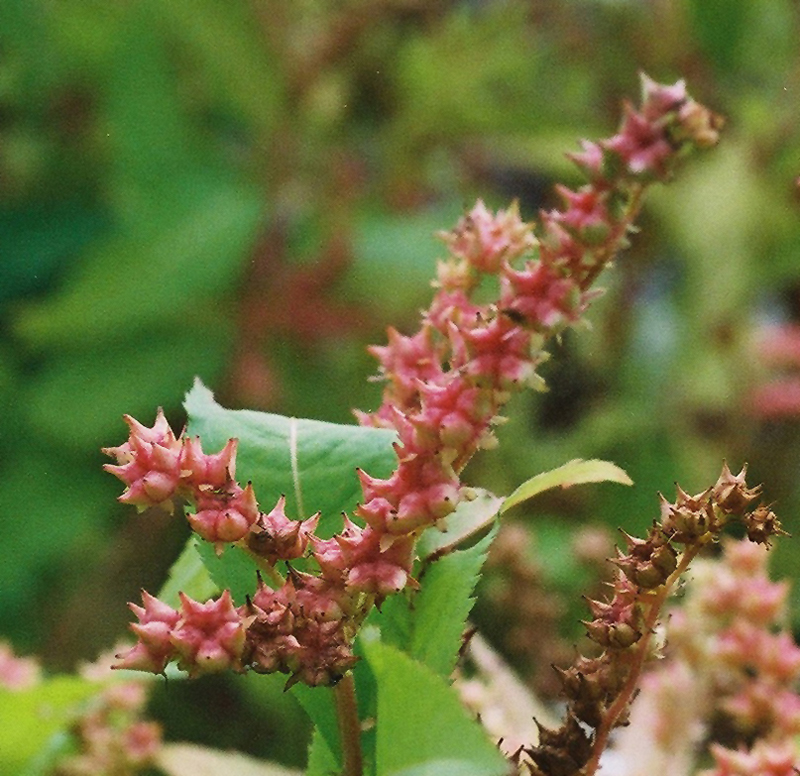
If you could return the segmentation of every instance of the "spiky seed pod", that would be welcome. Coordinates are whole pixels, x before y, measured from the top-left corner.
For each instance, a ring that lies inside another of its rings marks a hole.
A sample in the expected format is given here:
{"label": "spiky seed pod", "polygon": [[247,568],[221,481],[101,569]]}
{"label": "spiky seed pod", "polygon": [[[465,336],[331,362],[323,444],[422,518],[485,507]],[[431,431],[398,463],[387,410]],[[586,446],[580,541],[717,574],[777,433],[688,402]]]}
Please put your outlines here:
{"label": "spiky seed pod", "polygon": [[170,636],[180,620],[180,613],[145,591],[142,591],[143,608],[134,604],[128,605],[140,621],[129,626],[138,638],[137,644],[127,652],[115,656],[120,662],[111,667],[117,669],[137,670],[155,673],[162,673],[166,665],[176,653]]}
{"label": "spiky seed pod", "polygon": [[754,543],[769,545],[769,540],[776,535],[786,535],[786,532],[782,529],[781,524],[774,512],[767,505],[762,505],[751,512],[744,515],[743,520],[748,538]]}
{"label": "spiky seed pod", "polygon": [[205,454],[202,449],[202,444],[199,437],[185,437],[183,441],[183,448],[181,456],[181,480],[194,489],[200,491],[207,491],[223,488],[235,477],[236,455],[238,439],[229,439],[221,451],[214,454]]}
{"label": "spiky seed pod", "polygon": [[162,409],[159,408],[153,427],[148,428],[129,415],[122,416],[130,429],[129,440],[117,447],[103,448],[102,452],[117,459],[117,465],[106,464],[103,468],[123,481],[128,486],[118,500],[134,505],[140,511],[153,506],[160,506],[172,512],[172,498],[181,483],[181,468],[182,442],[178,440],[168,423]]}
{"label": "spiky seed pod", "polygon": [[718,533],[721,527],[718,516],[715,512],[710,488],[702,493],[691,497],[677,485],[677,497],[675,503],[670,503],[660,493],[662,518],[661,527],[665,534],[675,541],[685,544],[691,544],[710,534]]}
{"label": "spiky seed pod", "polygon": [[746,511],[761,497],[762,489],[760,485],[753,488],[748,488],[745,479],[747,468],[745,463],[738,475],[733,475],[725,461],[721,474],[712,490],[712,498],[719,508],[728,513],[740,514]]}
{"label": "spiky seed pod", "polygon": [[306,552],[310,538],[316,529],[320,518],[320,512],[303,521],[289,519],[285,513],[285,498],[282,494],[273,509],[268,513],[260,513],[249,529],[247,540],[248,547],[256,554],[266,558],[272,565],[278,560],[292,560],[302,557]]}
{"label": "spiky seed pod", "polygon": [[180,620],[170,634],[170,640],[179,659],[179,667],[193,676],[230,669],[241,670],[241,657],[245,639],[245,631],[240,612],[234,607],[230,592],[226,589],[218,599],[205,602],[198,602],[183,593],[179,593],[181,601]]}
{"label": "spiky seed pod", "polygon": [[246,536],[257,519],[259,514],[257,502],[251,483],[243,490],[235,483],[229,481],[224,489],[209,491],[201,491],[196,498],[196,512],[187,514],[187,519],[194,531],[207,541],[216,544],[220,552],[224,543],[238,541]]}

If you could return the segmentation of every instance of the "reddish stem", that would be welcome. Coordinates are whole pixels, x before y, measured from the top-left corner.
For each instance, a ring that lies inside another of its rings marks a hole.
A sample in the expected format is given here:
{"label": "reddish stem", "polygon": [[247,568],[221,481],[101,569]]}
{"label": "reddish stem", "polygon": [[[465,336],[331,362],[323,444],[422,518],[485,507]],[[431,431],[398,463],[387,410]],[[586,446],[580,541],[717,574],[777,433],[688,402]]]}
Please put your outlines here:
{"label": "reddish stem", "polygon": [[648,655],[650,642],[662,608],[674,584],[688,567],[701,548],[698,545],[685,550],[677,567],[650,601],[643,628],[643,635],[636,645],[636,651],[630,666],[630,670],[622,690],[606,712],[601,723],[596,730],[593,746],[593,753],[583,772],[587,776],[594,776],[599,766],[599,760],[608,743],[609,736],[620,716],[628,706],[638,685],[643,667]]}
{"label": "reddish stem", "polygon": [[343,753],[343,767],[342,776],[363,776],[363,766],[360,736],[361,731],[355,692],[355,683],[352,673],[348,673],[334,688],[335,702]]}

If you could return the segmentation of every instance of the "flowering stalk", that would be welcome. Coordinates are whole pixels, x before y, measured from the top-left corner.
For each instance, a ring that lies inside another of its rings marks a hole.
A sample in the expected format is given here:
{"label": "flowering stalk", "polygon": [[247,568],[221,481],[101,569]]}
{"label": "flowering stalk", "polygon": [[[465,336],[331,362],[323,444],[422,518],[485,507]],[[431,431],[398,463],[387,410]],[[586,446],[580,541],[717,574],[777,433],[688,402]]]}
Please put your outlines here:
{"label": "flowering stalk", "polygon": [[[235,480],[235,439],[214,456],[203,453],[199,438],[176,437],[160,412],[152,429],[126,417],[132,435],[126,444],[106,450],[118,463],[105,467],[129,486],[120,499],[137,507],[170,506],[175,497],[189,501],[188,519],[194,531],[221,550],[226,543],[236,543],[262,559],[274,588],[261,583],[246,604],[235,609],[228,593],[203,605],[184,596],[177,611],[144,593],[144,607],[132,607],[141,621],[132,628],[140,640],[118,666],[159,672],[171,659],[194,675],[226,668],[288,673],[289,683],[336,684],[355,663],[351,644],[367,612],[388,596],[416,584],[411,575],[417,537],[430,526],[440,526],[464,496],[459,476],[475,451],[495,444],[492,429],[512,393],[526,386],[542,387],[536,368],[546,358],[545,341],[568,326],[577,324],[596,293],[590,286],[626,242],[647,185],[669,177],[679,157],[693,148],[714,145],[717,137],[713,115],[687,95],[683,82],[663,87],[643,77],[643,104],[638,112],[628,105],[618,134],[597,144],[584,141],[582,151],[571,157],[589,181],[575,192],[560,186],[564,208],[542,213],[538,235],[520,219],[516,206],[492,215],[480,201],[452,232],[444,235],[450,257],[439,264],[434,298],[418,333],[406,337],[391,329],[387,346],[371,348],[386,384],[381,405],[373,414],[358,413],[361,424],[395,429],[397,466],[386,480],[358,471],[363,497],[352,519],[346,516],[343,531],[329,540],[315,535],[318,515],[299,522],[287,518],[282,500],[269,512],[261,512],[251,485],[243,487]],[[493,304],[478,304],[472,295],[486,274],[495,277],[499,291]],[[285,578],[274,566],[311,553],[319,573],[300,573],[288,566]]]}
{"label": "flowering stalk", "polygon": [[733,521],[743,524],[750,541],[766,545],[771,537],[782,532],[777,516],[764,505],[753,507],[761,495],[761,488],[748,488],[745,480],[746,468],[734,477],[726,465],[714,486],[692,497],[679,487],[677,498],[672,504],[661,496],[661,515],[643,540],[624,534],[627,552],[619,551],[615,563],[619,569],[607,601],[588,600],[593,619],[585,623],[588,636],[604,650],[598,658],[579,657],[571,668],[559,671],[568,704],[566,722],[560,730],[540,729],[540,743],[526,751],[531,760],[529,767],[533,776],[594,776],[612,729],[627,722],[629,709],[646,660],[653,655],[652,640],[664,604],[675,584],[702,548],[717,540],[725,527]]}

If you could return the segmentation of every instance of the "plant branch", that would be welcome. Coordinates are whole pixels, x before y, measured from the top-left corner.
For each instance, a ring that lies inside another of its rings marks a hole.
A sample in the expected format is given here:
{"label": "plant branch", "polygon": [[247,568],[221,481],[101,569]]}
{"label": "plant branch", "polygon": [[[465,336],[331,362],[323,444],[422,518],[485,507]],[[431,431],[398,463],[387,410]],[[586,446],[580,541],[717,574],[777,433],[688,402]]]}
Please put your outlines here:
{"label": "plant branch", "polygon": [[675,569],[651,600],[645,619],[642,638],[637,642],[636,651],[631,663],[629,672],[622,689],[606,712],[601,723],[598,727],[594,738],[592,755],[585,767],[585,776],[594,776],[599,766],[599,760],[608,743],[608,739],[620,716],[628,706],[638,685],[641,673],[649,652],[649,646],[662,608],[671,591],[673,586],[689,566],[701,548],[700,543],[686,549]]}
{"label": "plant branch", "polygon": [[342,745],[343,761],[343,767],[342,776],[362,776],[363,770],[360,734],[360,722],[358,713],[354,679],[352,673],[348,673],[334,688],[334,695],[338,722]]}

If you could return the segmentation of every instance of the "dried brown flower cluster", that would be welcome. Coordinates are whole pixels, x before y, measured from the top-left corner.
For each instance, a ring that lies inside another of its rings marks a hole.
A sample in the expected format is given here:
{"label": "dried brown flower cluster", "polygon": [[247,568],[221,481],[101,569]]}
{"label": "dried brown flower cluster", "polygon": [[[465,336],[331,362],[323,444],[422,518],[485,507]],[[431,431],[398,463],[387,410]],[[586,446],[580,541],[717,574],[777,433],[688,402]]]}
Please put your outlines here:
{"label": "dried brown flower cluster", "polygon": [[571,668],[559,671],[568,706],[565,724],[558,730],[541,729],[539,743],[524,753],[530,758],[529,767],[532,776],[592,776],[598,768],[600,756],[614,727],[625,724],[644,663],[654,651],[652,638],[664,603],[675,583],[701,549],[717,539],[730,522],[742,523],[750,540],[759,544],[767,544],[772,536],[782,533],[780,522],[768,506],[756,504],[761,494],[761,487],[749,488],[745,482],[746,467],[735,477],[726,464],[715,485],[692,497],[678,486],[676,501],[670,502],[661,496],[661,515],[643,540],[624,534],[626,547],[614,561],[619,570],[612,585],[612,592],[605,601],[588,601],[593,618],[585,623],[588,636],[604,650],[597,658],[579,657]]}

